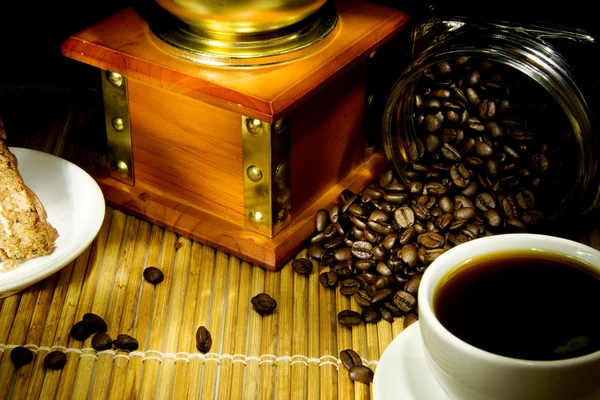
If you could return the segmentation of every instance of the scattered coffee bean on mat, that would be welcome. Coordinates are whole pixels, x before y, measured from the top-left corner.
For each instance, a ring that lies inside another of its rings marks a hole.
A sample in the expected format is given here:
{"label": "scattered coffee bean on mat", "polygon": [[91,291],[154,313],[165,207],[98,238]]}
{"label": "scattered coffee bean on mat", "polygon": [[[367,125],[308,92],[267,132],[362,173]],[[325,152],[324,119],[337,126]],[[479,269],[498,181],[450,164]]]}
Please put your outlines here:
{"label": "scattered coffee bean on mat", "polygon": [[363,322],[362,315],[357,312],[350,310],[344,310],[338,313],[337,319],[340,324],[347,327],[352,326],[356,326]]}
{"label": "scattered coffee bean on mat", "polygon": [[61,370],[65,365],[67,361],[66,354],[61,351],[53,351],[48,353],[44,359],[44,368],[52,370]]}
{"label": "scattered coffee bean on mat", "polygon": [[355,382],[359,382],[367,384],[371,383],[373,381],[374,373],[369,367],[362,365],[354,365],[348,371],[350,379]]}
{"label": "scattered coffee bean on mat", "polygon": [[107,350],[111,349],[113,344],[111,337],[106,333],[104,332],[100,332],[93,335],[91,343],[93,348],[98,351]]}
{"label": "scattered coffee bean on mat", "polygon": [[196,333],[196,346],[199,351],[203,353],[208,353],[212,345],[212,337],[210,333],[206,327],[200,326]]}
{"label": "scattered coffee bean on mat", "polygon": [[15,367],[19,367],[30,363],[33,359],[33,352],[28,348],[21,346],[19,346],[12,349],[10,353],[10,357]]}
{"label": "scattered coffee bean on mat", "polygon": [[155,267],[149,267],[144,269],[143,276],[145,280],[152,284],[156,285],[160,283],[164,280],[164,276],[163,272],[159,269]]}
{"label": "scattered coffee bean on mat", "polygon": [[75,339],[81,341],[85,341],[91,334],[92,333],[91,328],[87,322],[83,321],[79,321],[73,325],[70,331],[70,336]]}
{"label": "scattered coffee bean on mat", "polygon": [[90,328],[91,333],[102,332],[107,332],[107,325],[103,318],[95,314],[91,313],[85,313],[82,319],[85,323],[87,323]]}
{"label": "scattered coffee bean on mat", "polygon": [[259,314],[264,315],[270,314],[274,311],[277,306],[277,303],[272,297],[265,293],[260,293],[255,296],[250,300],[254,308]]}
{"label": "scattered coffee bean on mat", "polygon": [[120,334],[116,337],[118,338],[112,342],[115,347],[119,349],[131,351],[134,351],[138,349],[138,341],[134,338],[128,335],[124,334]]}
{"label": "scattered coffee bean on mat", "polygon": [[345,368],[349,370],[352,367],[356,365],[362,365],[362,361],[360,357],[354,350],[350,349],[345,349],[340,352],[340,359]]}
{"label": "scattered coffee bean on mat", "polygon": [[310,275],[311,272],[313,268],[313,264],[312,263],[309,259],[305,258],[298,258],[292,262],[292,267],[295,272],[301,275],[306,275],[304,276]]}

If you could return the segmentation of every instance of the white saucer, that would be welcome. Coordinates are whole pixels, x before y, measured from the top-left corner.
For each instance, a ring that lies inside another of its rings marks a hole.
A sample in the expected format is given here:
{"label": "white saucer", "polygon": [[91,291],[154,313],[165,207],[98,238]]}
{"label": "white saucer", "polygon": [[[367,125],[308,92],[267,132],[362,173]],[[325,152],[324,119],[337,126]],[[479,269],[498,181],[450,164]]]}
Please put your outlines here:
{"label": "white saucer", "polygon": [[373,388],[374,400],[450,400],[438,384],[431,372],[424,355],[424,349],[419,326],[419,321],[411,325],[394,339],[385,350],[378,363],[374,377]]}
{"label": "white saucer", "polygon": [[13,269],[0,273],[0,298],[16,293],[60,270],[83,252],[94,240],[103,222],[105,213],[105,204],[102,192],[92,177],[79,167],[61,158],[42,152],[20,148],[9,148],[18,160],[18,168],[26,184],[40,199],[48,215],[48,221],[57,229],[59,236],[55,244],[55,249],[50,255],[36,258],[20,264]]}

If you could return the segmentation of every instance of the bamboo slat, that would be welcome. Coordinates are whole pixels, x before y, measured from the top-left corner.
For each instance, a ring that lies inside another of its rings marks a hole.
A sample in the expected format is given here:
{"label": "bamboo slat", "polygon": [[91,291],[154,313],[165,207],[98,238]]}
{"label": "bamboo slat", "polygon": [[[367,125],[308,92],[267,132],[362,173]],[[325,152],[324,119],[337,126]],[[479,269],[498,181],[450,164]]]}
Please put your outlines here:
{"label": "bamboo slat", "polygon": [[[294,294],[294,274],[290,262],[282,268],[280,274],[278,310],[279,320],[277,338],[276,386],[275,391],[277,398],[284,399],[291,399],[291,366],[292,346],[294,332],[293,328]],[[297,278],[302,278],[299,274]]]}
{"label": "bamboo slat", "polygon": [[[259,373],[259,360],[262,341],[262,316],[249,307],[249,315],[248,346],[246,350],[246,371],[244,383],[244,398],[250,398],[254,399],[258,397]],[[251,298],[265,290],[265,271],[253,266],[252,272],[250,298]]]}
{"label": "bamboo slat", "polygon": [[320,285],[319,286],[319,326],[318,330],[319,334],[320,362],[320,386],[319,397],[324,400],[336,398],[337,376],[337,356],[330,356],[337,354],[336,332],[338,324],[335,303],[335,292]]}
{"label": "bamboo slat", "polygon": [[[294,275],[293,288],[294,297],[292,317],[293,319],[292,326],[293,338],[291,345],[292,362],[291,365],[291,397],[295,400],[302,400],[307,398],[308,360],[308,334],[309,330],[308,317],[308,291],[309,279],[318,275],[318,264],[313,260],[313,271],[309,277]],[[299,257],[306,257],[306,250],[299,253]],[[282,293],[285,287],[282,284]]]}
{"label": "bamboo slat", "polygon": [[[338,391],[338,398],[342,400],[349,400],[354,398],[354,387],[352,382],[349,377],[347,369],[339,362],[337,367]],[[337,351],[336,356],[339,357],[339,352],[345,349],[353,348],[353,337],[357,336],[352,328],[342,326],[338,324],[337,327]],[[336,315],[340,312],[344,310],[350,309],[350,299],[340,293],[338,289],[335,290],[336,298]]]}

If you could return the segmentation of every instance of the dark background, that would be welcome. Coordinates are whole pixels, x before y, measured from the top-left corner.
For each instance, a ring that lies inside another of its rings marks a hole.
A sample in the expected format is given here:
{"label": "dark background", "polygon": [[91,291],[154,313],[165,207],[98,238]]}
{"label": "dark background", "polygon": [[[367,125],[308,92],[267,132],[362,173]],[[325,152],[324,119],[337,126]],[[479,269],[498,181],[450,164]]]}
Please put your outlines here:
{"label": "dark background", "polygon": [[92,87],[99,84],[99,77],[96,69],[62,56],[60,52],[61,44],[71,35],[129,5],[128,0],[64,0],[46,1],[0,0],[0,90],[18,90],[14,87],[27,88],[35,88],[41,86],[73,89]]}

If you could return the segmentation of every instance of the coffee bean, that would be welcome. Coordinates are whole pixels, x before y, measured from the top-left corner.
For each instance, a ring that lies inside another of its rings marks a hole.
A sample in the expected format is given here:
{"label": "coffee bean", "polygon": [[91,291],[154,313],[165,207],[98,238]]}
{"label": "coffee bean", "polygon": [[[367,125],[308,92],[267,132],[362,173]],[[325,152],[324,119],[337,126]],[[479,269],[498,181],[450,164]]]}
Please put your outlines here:
{"label": "coffee bean", "polygon": [[476,154],[480,157],[485,158],[489,157],[493,155],[493,149],[489,144],[481,142],[477,142],[476,145],[475,150]]}
{"label": "coffee bean", "polygon": [[390,169],[380,175],[379,179],[379,183],[380,187],[384,188],[386,187],[393,182],[394,177],[393,173],[394,172]]}
{"label": "coffee bean", "polygon": [[441,248],[444,244],[445,240],[443,236],[437,233],[432,232],[428,232],[420,236],[418,240],[421,245],[428,249]]}
{"label": "coffee bean", "polygon": [[464,188],[468,185],[471,175],[470,171],[462,163],[458,163],[451,166],[450,172],[450,176],[454,185],[460,188]]}
{"label": "coffee bean", "polygon": [[423,125],[428,132],[434,132],[438,131],[441,127],[442,123],[440,119],[436,116],[434,115],[426,115],[423,122]]}
{"label": "coffee bean", "polygon": [[393,298],[393,303],[403,312],[407,313],[415,309],[417,302],[416,298],[410,293],[402,290],[397,291]]}
{"label": "coffee bean", "polygon": [[512,196],[506,196],[501,202],[501,206],[504,213],[507,217],[516,217],[518,214],[517,206],[516,201]]}
{"label": "coffee bean", "polygon": [[380,306],[379,310],[381,314],[382,319],[390,323],[393,323],[394,321],[394,317],[391,312],[392,311],[388,310],[385,306],[381,307]]}
{"label": "coffee bean", "polygon": [[329,214],[327,210],[322,209],[317,212],[316,217],[316,228],[317,232],[322,232],[325,228],[329,222]]}
{"label": "coffee bean", "polygon": [[359,382],[367,384],[371,383],[373,380],[374,374],[372,370],[366,366],[362,365],[353,365],[349,370],[349,376],[351,380],[355,382]]}
{"label": "coffee bean", "polygon": [[356,326],[363,322],[361,314],[357,312],[350,310],[344,310],[338,313],[337,318],[338,322],[343,326],[349,327],[352,326]]}
{"label": "coffee bean", "polygon": [[413,161],[418,161],[424,156],[425,150],[425,146],[423,142],[419,139],[416,139],[411,142],[409,146],[408,151],[409,158]]}
{"label": "coffee bean", "polygon": [[360,285],[358,280],[351,278],[350,278],[343,280],[340,284],[340,293],[345,296],[351,296],[355,293],[360,289]]}
{"label": "coffee bean", "polygon": [[525,189],[522,189],[518,190],[515,196],[516,201],[518,206],[522,209],[527,210],[533,208],[534,204],[534,194],[529,190]]}
{"label": "coffee bean", "polygon": [[33,359],[33,352],[29,349],[22,346],[18,346],[13,348],[10,352],[10,358],[16,368],[31,363]]}
{"label": "coffee bean", "polygon": [[421,282],[422,274],[420,274],[413,276],[404,286],[404,291],[405,291],[414,295],[416,295],[417,294],[420,283]]}
{"label": "coffee bean", "polygon": [[111,338],[107,333],[103,332],[100,332],[95,334],[92,338],[91,344],[94,349],[98,351],[108,350],[112,348],[113,343]]}
{"label": "coffee bean", "polygon": [[384,276],[388,276],[392,274],[392,272],[389,267],[385,263],[380,261],[377,265],[376,267],[376,271],[380,274]]}
{"label": "coffee bean", "polygon": [[494,228],[498,228],[503,225],[502,224],[502,219],[500,215],[496,210],[491,209],[484,212],[484,217],[488,225]]}
{"label": "coffee bean", "polygon": [[400,236],[400,243],[403,245],[407,244],[415,240],[417,236],[417,234],[415,228],[411,226],[404,230]]}
{"label": "coffee bean", "polygon": [[52,370],[61,370],[65,365],[67,361],[67,358],[64,352],[60,351],[52,351],[45,356],[44,361],[44,368]]}
{"label": "coffee bean", "polygon": [[381,302],[385,300],[389,297],[395,294],[395,290],[393,289],[386,288],[376,291],[371,298],[371,303],[373,304]]}
{"label": "coffee bean", "polygon": [[[309,259],[305,258],[297,258],[299,259],[295,259],[292,263],[292,267],[294,271],[300,275],[309,276],[313,268],[313,264],[312,263]],[[337,255],[338,250],[337,249],[335,253],[336,257]]]}
{"label": "coffee bean", "polygon": [[496,208],[496,204],[493,197],[488,193],[483,192],[477,195],[474,202],[475,206],[480,210],[485,212],[489,209],[494,209]]}
{"label": "coffee bean", "polygon": [[494,102],[486,99],[486,100],[481,101],[479,105],[479,114],[481,118],[488,119],[493,118],[496,112],[496,106]]}
{"label": "coffee bean", "polygon": [[205,354],[209,352],[212,346],[212,336],[209,331],[205,326],[200,326],[196,332],[196,347],[201,353]]}
{"label": "coffee bean", "polygon": [[78,321],[80,322],[75,323],[71,329],[70,332],[70,336],[75,339],[80,341],[84,341],[89,337],[92,332],[91,333],[91,328],[87,323],[83,321]]}
{"label": "coffee bean", "polygon": [[367,292],[367,291],[363,289],[359,289],[353,296],[358,305],[362,306],[363,307],[367,306],[371,304],[371,297]]}
{"label": "coffee bean", "polygon": [[361,315],[365,323],[375,323],[379,322],[382,318],[380,311],[374,306],[365,306],[367,307],[363,307],[361,311]]}
{"label": "coffee bean", "polygon": [[91,333],[102,332],[107,332],[107,325],[103,318],[95,314],[91,313],[85,313],[81,321],[86,322],[89,327]]}
{"label": "coffee bean", "polygon": [[346,369],[350,369],[352,367],[356,365],[362,365],[362,361],[359,355],[354,350],[350,349],[345,349],[340,352],[340,360]]}
{"label": "coffee bean", "polygon": [[251,303],[254,307],[255,311],[264,316],[270,314],[274,311],[277,306],[277,303],[272,297],[265,293],[260,293],[251,298]]}
{"label": "coffee bean", "polygon": [[148,267],[144,269],[143,274],[144,279],[150,283],[154,285],[156,285],[160,283],[164,280],[164,276],[163,272],[159,269],[155,267]]}
{"label": "coffee bean", "polygon": [[462,157],[458,150],[448,143],[444,143],[441,148],[441,153],[443,157],[450,161],[456,162],[461,161]]}
{"label": "coffee bean", "polygon": [[339,204],[334,204],[330,209],[329,213],[330,217],[330,221],[334,224],[338,222],[338,220],[340,213],[340,208]]}
{"label": "coffee bean", "polygon": [[544,216],[542,212],[538,210],[534,209],[529,210],[525,211],[522,217],[522,221],[529,225],[534,225],[534,226],[539,224],[544,220]]}
{"label": "coffee bean", "polygon": [[442,196],[447,193],[448,189],[447,186],[439,182],[428,182],[424,184],[424,192],[434,196]]}
{"label": "coffee bean", "polygon": [[319,277],[319,281],[322,286],[326,288],[334,288],[337,284],[338,280],[336,272],[332,270],[329,270],[331,271],[321,273]]}
{"label": "coffee bean", "polygon": [[309,256],[317,260],[321,260],[324,253],[324,251],[323,247],[317,244],[311,244],[308,249],[307,252]]}
{"label": "coffee bean", "polygon": [[395,232],[396,228],[392,225],[385,222],[381,222],[371,220],[367,222],[367,226],[370,228],[374,231],[383,235],[387,235]]}
{"label": "coffee bean", "polygon": [[133,351],[137,350],[139,346],[137,339],[136,339],[129,335],[125,334],[119,334],[116,340],[113,340],[113,345],[118,349]]}
{"label": "coffee bean", "polygon": [[446,251],[447,250],[443,248],[429,249],[422,247],[423,248],[419,248],[418,255],[418,257],[422,264],[427,265],[431,263],[438,257]]}
{"label": "coffee bean", "polygon": [[415,221],[415,216],[414,212],[411,208],[406,205],[404,205],[394,211],[394,219],[397,224],[402,228],[406,229],[413,225]]}
{"label": "coffee bean", "polygon": [[372,258],[373,254],[373,247],[371,243],[367,241],[355,241],[352,247],[352,254],[356,257],[360,259],[368,259]]}
{"label": "coffee bean", "polygon": [[480,104],[480,100],[479,96],[476,91],[472,88],[467,88],[465,92],[467,98],[470,104],[474,106],[478,106]]}
{"label": "coffee bean", "polygon": [[487,131],[495,138],[499,138],[503,136],[504,132],[501,126],[501,125],[494,121],[489,121],[486,125]]}
{"label": "coffee bean", "polygon": [[456,220],[461,220],[470,221],[474,219],[476,215],[475,209],[471,207],[461,207],[463,208],[456,209],[453,214],[453,215]]}
{"label": "coffee bean", "polygon": [[429,153],[435,153],[439,150],[441,143],[439,137],[433,134],[424,134],[424,143],[425,147]]}
{"label": "coffee bean", "polygon": [[423,185],[421,182],[417,181],[412,181],[407,184],[407,190],[412,194],[421,194],[423,190]]}

